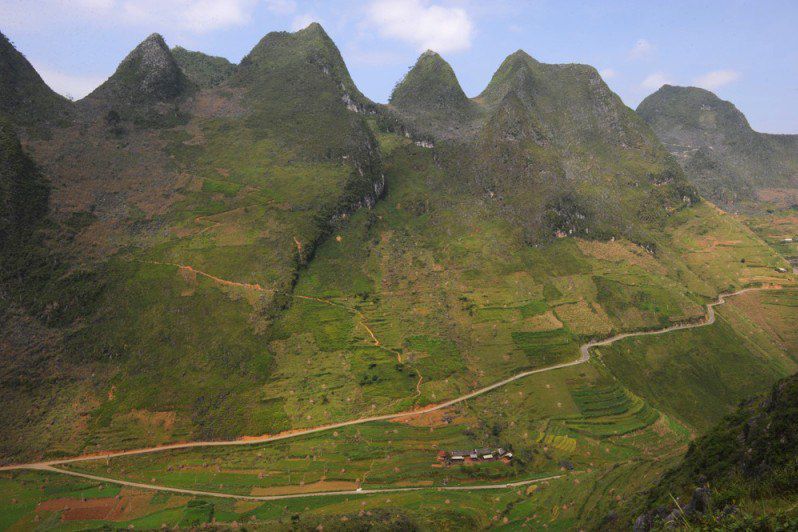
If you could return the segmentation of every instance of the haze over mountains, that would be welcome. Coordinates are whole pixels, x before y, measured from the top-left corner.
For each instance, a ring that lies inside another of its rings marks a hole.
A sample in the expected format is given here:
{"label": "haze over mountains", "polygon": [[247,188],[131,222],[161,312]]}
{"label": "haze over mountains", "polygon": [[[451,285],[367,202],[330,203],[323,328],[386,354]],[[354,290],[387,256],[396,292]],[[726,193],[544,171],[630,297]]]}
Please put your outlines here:
{"label": "haze over mountains", "polygon": [[[724,292],[748,286],[793,286],[784,258],[738,220],[715,209],[700,197],[733,204],[766,191],[795,189],[794,138],[753,133],[737,109],[706,92],[665,86],[634,111],[625,106],[592,66],[543,64],[521,50],[505,58],[479,97],[467,98],[449,64],[435,52],[425,51],[396,87],[387,106],[372,102],[357,89],[333,40],[315,23],[297,32],[270,32],[238,63],[167,45],[159,34],[149,36],[123,59],[113,75],[84,99],[73,103],[54,94],[6,38],[0,39],[0,359],[0,461],[9,462],[185,441],[271,434],[439,403],[528,370],[572,361],[589,339],[704,320],[705,304]],[[653,380],[625,370],[640,362],[606,348],[599,361],[569,369],[548,396],[549,381],[512,392],[525,403],[514,410],[506,401],[460,416],[456,441],[475,447],[489,444],[525,450],[515,473],[529,475],[563,467],[553,437],[580,438],[580,459],[608,464],[629,453],[659,472],[650,448],[610,438],[656,431],[664,444],[682,445],[691,434],[712,425],[742,400],[798,369],[793,336],[742,316],[746,307],[707,334],[698,347],[680,335],[666,363],[652,362]],[[791,309],[790,297],[768,304]],[[535,419],[516,419],[517,412],[534,413]],[[679,383],[679,394],[658,385]]]}

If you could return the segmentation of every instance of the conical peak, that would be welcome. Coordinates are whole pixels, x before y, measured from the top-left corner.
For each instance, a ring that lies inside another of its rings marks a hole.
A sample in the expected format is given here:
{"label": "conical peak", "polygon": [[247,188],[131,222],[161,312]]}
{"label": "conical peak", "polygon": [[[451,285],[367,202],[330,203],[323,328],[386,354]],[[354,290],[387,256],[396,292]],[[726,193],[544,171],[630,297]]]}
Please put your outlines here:
{"label": "conical peak", "polygon": [[462,89],[451,66],[439,55],[429,50],[419,56],[415,64],[396,87],[391,96],[391,104],[400,109],[428,109],[468,105],[468,99]]}
{"label": "conical peak", "polygon": [[153,33],[136,46],[123,60],[113,75],[88,97],[114,100],[124,104],[170,100],[182,93],[188,84],[184,76],[162,36],[157,33]]}
{"label": "conical peak", "polygon": [[501,64],[492,77],[488,85],[480,95],[480,97],[485,99],[488,103],[498,104],[507,92],[524,84],[530,79],[541,64],[523,50],[519,49],[506,57]]}

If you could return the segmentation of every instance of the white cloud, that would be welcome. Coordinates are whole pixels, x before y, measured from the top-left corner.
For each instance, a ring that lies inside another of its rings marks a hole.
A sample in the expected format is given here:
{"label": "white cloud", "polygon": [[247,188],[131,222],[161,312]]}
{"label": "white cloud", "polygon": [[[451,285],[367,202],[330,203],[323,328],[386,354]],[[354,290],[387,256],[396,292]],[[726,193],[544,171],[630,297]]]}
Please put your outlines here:
{"label": "white cloud", "polygon": [[347,63],[355,63],[373,66],[398,65],[403,65],[406,61],[406,57],[402,54],[394,51],[369,48],[365,49],[358,46],[354,46],[350,45],[346,51]]}
{"label": "white cloud", "polygon": [[739,72],[732,70],[714,70],[716,71],[711,71],[699,77],[694,80],[694,85],[708,90],[713,90],[733,82],[740,78],[741,74]]}
{"label": "white cloud", "polygon": [[[0,0],[0,13],[9,20],[12,27],[19,26],[28,29],[64,19],[113,27],[121,25],[141,28],[147,31],[180,31],[197,34],[206,33],[210,31],[245,25],[252,19],[252,14],[260,0],[39,0],[41,4],[38,9],[32,10],[24,0]],[[287,6],[287,0],[283,0],[282,5]]]}
{"label": "white cloud", "polygon": [[122,0],[121,5],[121,13],[128,22],[143,25],[163,25],[175,27],[195,33],[204,33],[213,30],[243,25],[248,22],[256,0]]}
{"label": "white cloud", "polygon": [[473,25],[467,12],[461,7],[446,7],[419,0],[375,0],[367,9],[368,17],[376,26],[381,35],[410,43],[420,51],[430,49],[443,53],[464,50],[470,47],[473,31]]}
{"label": "white cloud", "polygon": [[640,87],[644,89],[650,90],[654,90],[658,89],[663,85],[672,83],[670,79],[662,72],[656,72],[649,75],[641,82]]}
{"label": "white cloud", "polygon": [[93,75],[75,75],[63,72],[48,65],[34,62],[33,65],[36,70],[48,85],[51,88],[58,93],[76,99],[80,99],[88,94],[107,79],[107,76]]}
{"label": "white cloud", "polygon": [[616,77],[617,73],[614,69],[610,68],[605,68],[607,69],[602,69],[599,73],[601,77],[605,80],[611,79],[615,77]]}
{"label": "white cloud", "polygon": [[[113,7],[115,3],[115,0],[73,0],[72,5],[80,8],[90,10],[107,10]],[[68,5],[68,3],[64,0],[61,2]]]}
{"label": "white cloud", "polygon": [[318,23],[318,19],[311,14],[306,13],[296,16],[291,23],[291,27],[293,31],[297,31],[305,28],[314,21]]}
{"label": "white cloud", "polygon": [[644,39],[638,39],[630,50],[628,54],[629,58],[633,60],[642,59],[649,57],[653,53],[654,47],[648,40]]}
{"label": "white cloud", "polygon": [[265,0],[266,7],[269,11],[279,15],[287,15],[291,14],[295,12],[297,7],[295,0]]}

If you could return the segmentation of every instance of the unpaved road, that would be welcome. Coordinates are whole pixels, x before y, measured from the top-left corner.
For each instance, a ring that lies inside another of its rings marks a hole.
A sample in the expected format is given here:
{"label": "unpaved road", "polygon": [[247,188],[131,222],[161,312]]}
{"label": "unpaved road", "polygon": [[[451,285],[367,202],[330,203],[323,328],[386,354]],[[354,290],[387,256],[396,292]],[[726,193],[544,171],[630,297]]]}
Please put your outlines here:
{"label": "unpaved road", "polygon": [[362,495],[426,490],[447,491],[457,491],[503,489],[538,483],[560,478],[564,475],[556,475],[534,479],[508,483],[454,486],[414,486],[395,488],[382,488],[336,491],[327,491],[278,495],[260,496],[204,491],[133,482],[94,475],[42,465],[29,467],[35,470],[64,474],[106,483],[110,483],[142,489],[171,492],[181,494],[255,501],[270,501],[297,498],[342,495]]}
{"label": "unpaved road", "polygon": [[[436,487],[387,488],[380,490],[367,490],[343,492],[325,492],[259,497],[197,491],[131,482],[60,469],[53,466],[70,463],[193,448],[250,445],[293,438],[365,423],[410,417],[440,410],[479,396],[515,381],[531,375],[583,364],[590,360],[590,349],[597,346],[606,346],[623,339],[632,337],[664,334],[672,331],[695,328],[713,324],[716,320],[714,307],[725,303],[727,298],[753,291],[770,289],[766,287],[753,287],[719,295],[717,300],[706,305],[707,311],[705,319],[699,322],[679,324],[657,330],[623,333],[601,340],[594,340],[580,346],[580,356],[575,360],[546,367],[524,371],[485,387],[476,390],[448,401],[405,412],[367,417],[305,429],[299,429],[278,434],[224,441],[200,441],[172,444],[132,450],[108,452],[40,462],[2,466],[0,471],[25,469],[42,470],[135,487],[191,494],[257,500],[272,500],[284,498],[314,496],[337,494],[360,494],[427,489],[441,489]],[[494,489],[498,487],[511,487],[519,483],[480,486],[446,487],[442,489]]]}

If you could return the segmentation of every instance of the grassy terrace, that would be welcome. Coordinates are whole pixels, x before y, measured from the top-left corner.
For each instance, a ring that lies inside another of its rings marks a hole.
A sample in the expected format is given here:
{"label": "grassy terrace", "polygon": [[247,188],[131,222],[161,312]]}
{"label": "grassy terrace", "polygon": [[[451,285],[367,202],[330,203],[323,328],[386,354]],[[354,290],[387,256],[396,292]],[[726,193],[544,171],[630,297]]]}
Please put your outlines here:
{"label": "grassy terrace", "polygon": [[273,503],[248,502],[209,498],[193,498],[172,494],[147,492],[77,480],[57,475],[35,472],[23,472],[11,479],[6,476],[0,478],[0,488],[15,499],[15,503],[4,502],[0,526],[24,529],[37,526],[67,530],[78,530],[105,524],[120,528],[132,525],[138,529],[155,529],[164,525],[190,527],[214,520],[219,523],[239,523],[282,530],[298,527],[312,529],[321,524],[328,529],[337,526],[355,526],[361,523],[414,525],[425,531],[441,527],[453,529],[497,527],[512,530],[524,525],[539,527],[545,524],[553,530],[568,530],[588,517],[604,515],[617,504],[616,496],[602,497],[616,483],[631,487],[642,486],[653,478],[646,465],[628,464],[609,471],[582,472],[532,487],[483,491],[426,491],[356,496],[331,496],[284,500]]}

